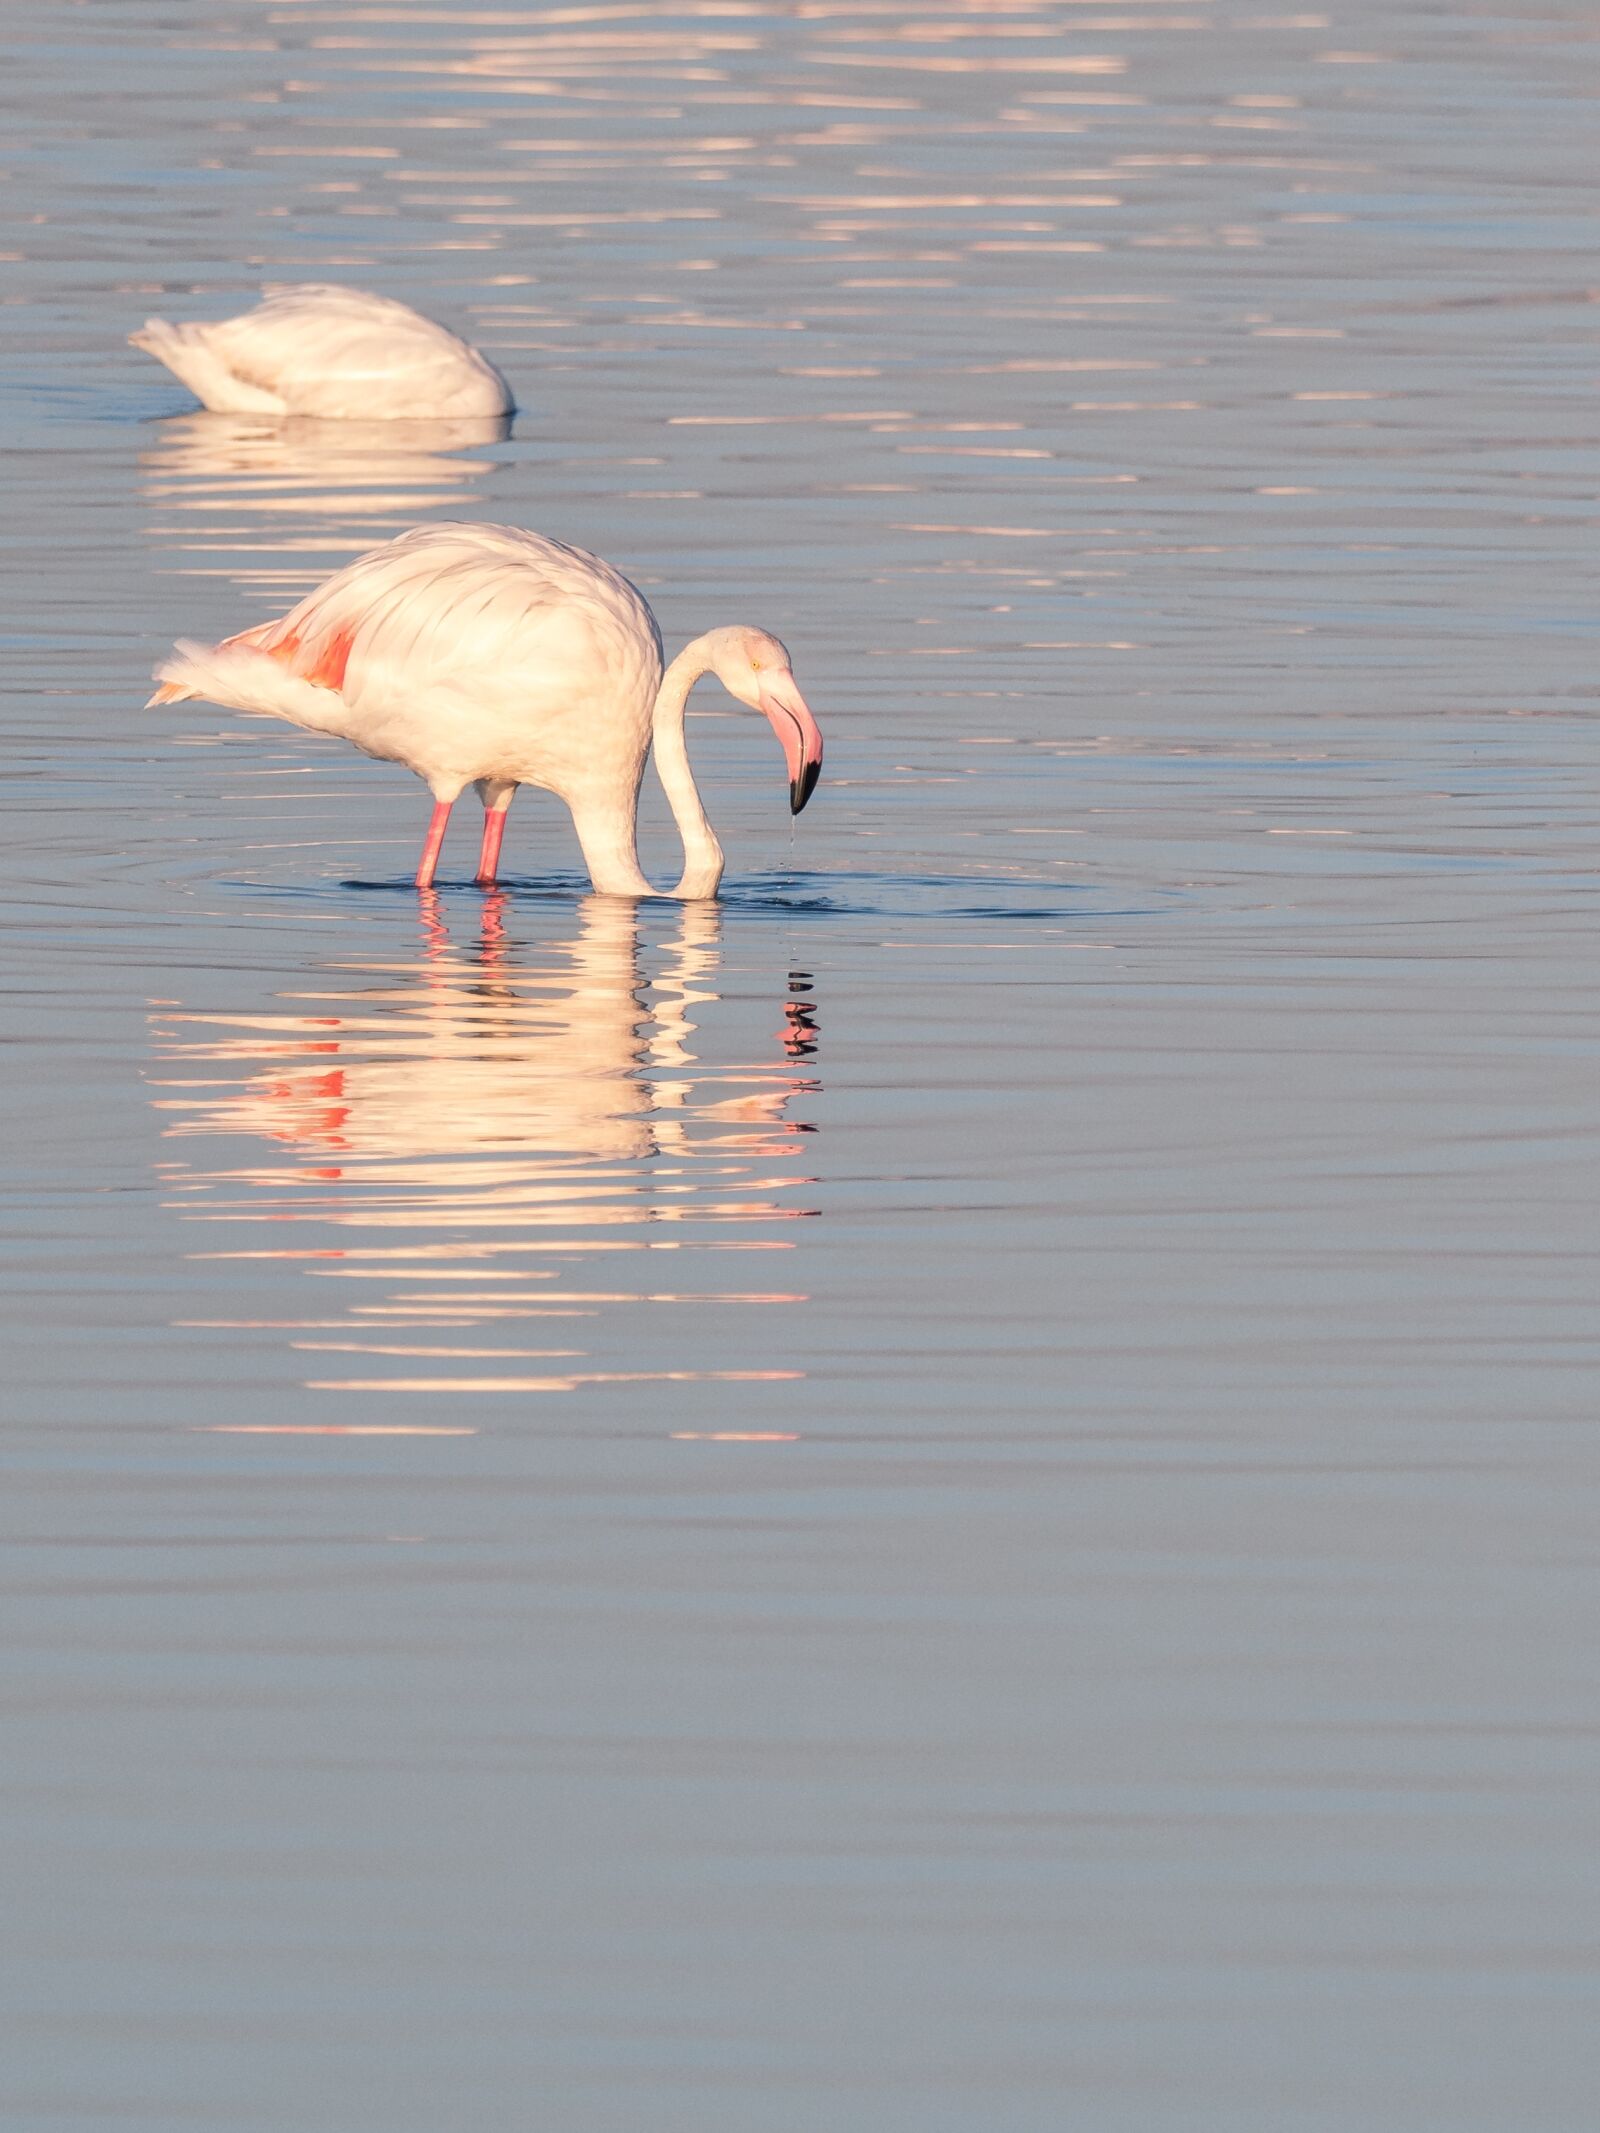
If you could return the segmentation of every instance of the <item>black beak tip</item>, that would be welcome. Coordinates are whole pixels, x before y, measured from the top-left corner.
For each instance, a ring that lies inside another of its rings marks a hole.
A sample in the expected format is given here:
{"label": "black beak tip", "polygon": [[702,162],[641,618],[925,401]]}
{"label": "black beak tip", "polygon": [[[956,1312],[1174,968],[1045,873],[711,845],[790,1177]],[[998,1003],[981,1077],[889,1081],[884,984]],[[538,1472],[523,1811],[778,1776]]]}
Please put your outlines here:
{"label": "black beak tip", "polygon": [[808,762],[803,767],[800,777],[793,781],[790,789],[791,813],[796,816],[804,809],[816,786],[820,773],[820,762]]}

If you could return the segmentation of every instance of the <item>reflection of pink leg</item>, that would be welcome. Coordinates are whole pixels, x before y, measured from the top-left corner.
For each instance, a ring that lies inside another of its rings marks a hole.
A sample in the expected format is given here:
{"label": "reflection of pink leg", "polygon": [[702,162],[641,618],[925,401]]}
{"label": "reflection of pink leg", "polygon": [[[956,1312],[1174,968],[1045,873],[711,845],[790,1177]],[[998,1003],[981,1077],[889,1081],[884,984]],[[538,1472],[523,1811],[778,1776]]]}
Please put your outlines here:
{"label": "reflection of pink leg", "polygon": [[483,834],[477,873],[475,878],[477,885],[487,887],[494,886],[509,807],[514,791],[508,790],[503,800],[485,809]]}
{"label": "reflection of pink leg", "polygon": [[497,889],[485,898],[482,906],[480,936],[486,968],[493,969],[503,960],[506,946],[506,938],[504,921],[507,899],[503,891]]}
{"label": "reflection of pink leg", "polygon": [[421,890],[419,897],[421,924],[424,943],[423,954],[428,961],[437,961],[449,953],[451,943],[444,921],[441,900],[437,892],[431,888]]}
{"label": "reflection of pink leg", "polygon": [[433,810],[429,828],[415,879],[415,885],[421,889],[430,888],[433,883],[438,860],[451,811],[452,802],[436,802]]}

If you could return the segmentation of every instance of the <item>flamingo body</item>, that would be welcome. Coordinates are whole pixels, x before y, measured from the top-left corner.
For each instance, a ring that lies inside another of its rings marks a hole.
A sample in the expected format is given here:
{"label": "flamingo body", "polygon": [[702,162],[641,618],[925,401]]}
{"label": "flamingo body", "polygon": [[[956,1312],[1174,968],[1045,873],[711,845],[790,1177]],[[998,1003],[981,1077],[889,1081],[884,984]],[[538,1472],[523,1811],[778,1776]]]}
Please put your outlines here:
{"label": "flamingo body", "polygon": [[129,341],[157,357],[213,411],[371,420],[506,416],[514,408],[509,386],[495,367],[452,331],[395,300],[335,285],[310,284],[270,289],[254,310],[221,322],[172,324],[152,318]]}
{"label": "flamingo body", "polygon": [[662,670],[661,642],[651,610],[634,588],[600,559],[545,537],[502,526],[441,524],[414,529],[335,574],[281,619],[208,647],[181,642],[161,677],[191,693],[344,738],[368,755],[405,764],[427,784],[437,801],[452,801],[475,780],[543,786],[573,804],[639,774],[649,744],[651,711]]}
{"label": "flamingo body", "polygon": [[643,595],[598,556],[535,533],[496,525],[439,524],[415,528],[339,571],[286,615],[211,646],[182,641],[158,670],[157,702],[200,697],[344,738],[369,755],[405,764],[428,785],[436,803],[418,885],[431,882],[451,805],[472,782],[487,811],[478,879],[493,880],[506,811],[518,784],[556,793],[570,809],[596,890],[629,895],[649,893],[635,854],[637,797],[645,758],[654,740],[657,766],[686,844],[681,896],[714,895],[723,855],[698,800],[683,741],[684,706],[695,678],[713,670],[736,697],[767,713],[790,761],[791,806],[798,812],[815,782],[823,745],[778,639],[748,627],[718,630],[694,641],[663,675],[660,629]]}

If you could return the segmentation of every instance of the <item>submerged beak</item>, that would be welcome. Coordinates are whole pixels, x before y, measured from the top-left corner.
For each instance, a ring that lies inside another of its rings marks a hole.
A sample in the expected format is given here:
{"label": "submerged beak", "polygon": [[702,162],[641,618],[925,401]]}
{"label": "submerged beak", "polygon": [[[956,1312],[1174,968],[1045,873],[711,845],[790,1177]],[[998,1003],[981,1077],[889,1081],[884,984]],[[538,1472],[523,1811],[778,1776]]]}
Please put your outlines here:
{"label": "submerged beak", "polygon": [[797,815],[805,806],[817,782],[823,757],[823,739],[813,717],[790,672],[776,672],[763,677],[759,692],[760,708],[769,720],[783,748],[789,775],[791,813]]}

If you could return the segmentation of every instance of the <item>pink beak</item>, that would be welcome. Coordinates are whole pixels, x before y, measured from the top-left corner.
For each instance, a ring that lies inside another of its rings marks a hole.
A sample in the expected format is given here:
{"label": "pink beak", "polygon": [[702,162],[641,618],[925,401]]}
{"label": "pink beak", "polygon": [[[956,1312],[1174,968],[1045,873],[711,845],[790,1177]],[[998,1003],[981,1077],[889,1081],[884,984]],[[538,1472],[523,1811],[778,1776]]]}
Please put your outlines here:
{"label": "pink beak", "polygon": [[817,782],[823,757],[822,735],[790,672],[775,672],[763,678],[759,693],[760,707],[769,720],[783,748],[789,775],[791,812],[797,815],[805,806]]}

